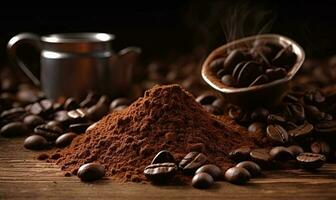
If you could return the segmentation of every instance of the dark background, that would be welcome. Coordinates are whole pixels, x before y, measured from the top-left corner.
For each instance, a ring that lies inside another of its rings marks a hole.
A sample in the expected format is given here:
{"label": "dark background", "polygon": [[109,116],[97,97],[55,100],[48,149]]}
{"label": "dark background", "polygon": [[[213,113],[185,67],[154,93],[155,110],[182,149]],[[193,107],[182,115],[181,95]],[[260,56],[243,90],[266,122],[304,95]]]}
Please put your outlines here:
{"label": "dark background", "polygon": [[[6,44],[11,37],[20,32],[33,32],[41,35],[50,33],[67,32],[96,31],[114,33],[117,37],[113,47],[117,50],[129,45],[136,45],[142,47],[146,56],[164,56],[172,53],[177,55],[187,53],[197,46],[201,45],[210,50],[230,40],[249,35],[268,32],[284,34],[299,42],[305,48],[307,55],[316,57],[329,56],[336,53],[336,7],[333,1],[305,1],[301,0],[281,1],[227,1],[189,1],[146,3],[139,3],[127,2],[123,4],[116,4],[113,0],[110,4],[99,7],[83,8],[50,7],[46,8],[27,8],[12,12],[7,12],[12,8],[1,8],[4,12],[0,12],[0,63],[7,63]],[[230,37],[226,37],[225,32],[231,31]]]}

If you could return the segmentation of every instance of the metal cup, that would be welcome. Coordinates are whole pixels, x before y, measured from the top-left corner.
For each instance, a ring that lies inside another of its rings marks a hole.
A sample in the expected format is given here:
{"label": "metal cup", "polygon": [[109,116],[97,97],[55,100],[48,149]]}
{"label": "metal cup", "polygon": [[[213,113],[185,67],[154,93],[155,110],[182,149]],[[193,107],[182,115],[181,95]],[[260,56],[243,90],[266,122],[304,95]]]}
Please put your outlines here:
{"label": "metal cup", "polygon": [[[9,57],[12,62],[19,66],[28,77],[32,80],[35,85],[40,86],[48,98],[55,99],[62,97],[70,97],[81,98],[90,90],[95,91],[113,96],[125,90],[130,84],[133,64],[140,53],[140,49],[136,47],[129,47],[124,49],[118,54],[114,53],[111,47],[111,43],[115,35],[104,33],[75,33],[53,34],[40,37],[31,33],[21,33],[10,39],[7,46]],[[17,56],[17,48],[24,43],[32,45],[41,52],[40,65],[40,74],[41,80],[35,77],[23,60]]]}

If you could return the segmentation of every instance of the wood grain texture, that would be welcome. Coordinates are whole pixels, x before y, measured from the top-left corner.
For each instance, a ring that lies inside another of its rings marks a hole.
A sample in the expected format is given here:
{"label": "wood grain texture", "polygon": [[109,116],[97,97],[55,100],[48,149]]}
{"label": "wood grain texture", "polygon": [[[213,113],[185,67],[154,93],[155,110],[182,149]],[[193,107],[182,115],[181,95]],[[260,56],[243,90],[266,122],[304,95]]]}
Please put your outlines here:
{"label": "wood grain texture", "polygon": [[288,170],[265,172],[266,178],[262,178],[252,179],[247,185],[241,186],[234,185],[224,182],[216,183],[216,185],[210,189],[206,190],[198,190],[188,186],[155,186],[148,184],[139,184],[129,183],[123,184],[114,182],[108,178],[92,183],[86,183],[80,182],[78,178],[74,176],[70,177],[64,177],[64,173],[56,165],[34,159],[39,153],[26,150],[22,146],[23,138],[16,138],[12,139],[0,138],[0,199],[115,199],[132,199],[143,200],[153,199],[157,200],[174,199],[222,199],[235,200],[242,199],[247,200],[288,199],[307,200],[311,199],[332,200],[336,199],[336,164],[328,164],[322,167],[318,172],[314,173],[305,172],[301,170]]}

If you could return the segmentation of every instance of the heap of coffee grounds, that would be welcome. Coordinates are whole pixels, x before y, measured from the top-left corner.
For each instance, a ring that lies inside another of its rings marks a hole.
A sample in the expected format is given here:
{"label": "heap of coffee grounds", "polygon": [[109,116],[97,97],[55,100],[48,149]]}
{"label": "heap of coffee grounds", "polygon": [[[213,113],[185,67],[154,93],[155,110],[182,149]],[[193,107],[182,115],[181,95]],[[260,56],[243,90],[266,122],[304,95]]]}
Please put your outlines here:
{"label": "heap of coffee grounds", "polygon": [[247,136],[234,130],[238,130],[231,125],[229,127],[216,117],[203,109],[201,105],[197,103],[192,95],[178,85],[169,85],[167,86],[156,86],[145,92],[144,97],[140,98],[127,108],[121,111],[111,113],[100,120],[94,128],[87,131],[87,133],[75,138],[70,146],[56,153],[59,157],[57,164],[61,165],[63,170],[70,171],[75,174],[80,166],[85,163],[93,162],[97,162],[105,166],[106,170],[106,175],[111,176],[114,180],[141,182],[146,180],[143,171],[146,166],[150,164],[154,156],[161,150],[166,150],[171,151],[178,163],[189,151],[198,151],[203,153],[208,156],[208,162],[218,165],[224,170],[231,166],[228,156],[229,151],[241,146],[253,146]]}

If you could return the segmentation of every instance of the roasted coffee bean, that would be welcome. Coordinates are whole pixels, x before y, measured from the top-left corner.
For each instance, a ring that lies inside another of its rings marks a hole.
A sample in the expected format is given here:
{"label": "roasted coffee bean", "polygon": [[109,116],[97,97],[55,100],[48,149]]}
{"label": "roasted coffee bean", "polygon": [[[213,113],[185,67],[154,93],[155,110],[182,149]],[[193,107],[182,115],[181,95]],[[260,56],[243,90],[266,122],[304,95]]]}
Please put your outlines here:
{"label": "roasted coffee bean", "polygon": [[299,100],[296,96],[290,93],[291,94],[287,94],[284,98],[283,101],[286,102],[293,103],[297,103]]}
{"label": "roasted coffee bean", "polygon": [[3,126],[0,130],[0,135],[4,137],[14,137],[26,134],[28,131],[28,129],[26,125],[21,122],[12,122]]}
{"label": "roasted coffee bean", "polygon": [[309,91],[305,93],[304,98],[305,102],[307,102],[309,104],[318,105],[324,102],[325,102],[326,98],[322,95],[320,91],[316,90],[312,91]]}
{"label": "roasted coffee bean", "polygon": [[229,168],[225,173],[225,180],[226,180],[231,183],[236,184],[243,184],[250,180],[251,175],[250,174],[245,168],[239,167],[231,167],[233,168]]}
{"label": "roasted coffee bean", "polygon": [[54,120],[58,121],[59,122],[63,124],[61,125],[68,125],[70,122],[71,121],[69,115],[68,116],[68,111],[64,110],[60,110],[62,111],[57,111],[54,115]]}
{"label": "roasted coffee bean", "polygon": [[317,169],[321,167],[322,167],[326,160],[325,156],[320,154],[312,153],[301,153],[301,154],[296,157],[298,158],[296,158],[302,169],[313,170]]}
{"label": "roasted coffee bean", "polygon": [[60,111],[64,109],[64,105],[61,103],[56,102],[56,103],[53,104],[53,111],[55,112]]}
{"label": "roasted coffee bean", "polygon": [[32,135],[28,137],[27,137],[24,142],[24,147],[31,150],[42,150],[47,148],[48,146],[48,141],[43,137],[39,135]]}
{"label": "roasted coffee bean", "polygon": [[331,120],[333,121],[322,121],[316,124],[315,125],[314,127],[316,132],[320,134],[331,135],[329,134],[334,134],[334,133],[336,130],[336,120]]}
{"label": "roasted coffee bean", "polygon": [[232,73],[232,77],[236,80],[237,80],[240,72],[247,62],[243,61],[243,62],[238,63],[235,67]]}
{"label": "roasted coffee bean", "polygon": [[288,130],[288,134],[292,137],[297,139],[298,138],[303,138],[309,136],[312,132],[314,128],[310,123],[306,122],[305,123],[297,127],[296,128],[289,131]]}
{"label": "roasted coffee bean", "polygon": [[267,120],[269,113],[269,111],[265,108],[260,107],[260,108],[255,109],[251,114],[251,120],[261,122],[265,122]]}
{"label": "roasted coffee bean", "polygon": [[327,142],[323,141],[319,140],[320,141],[316,141],[311,144],[310,147],[312,153],[321,154],[325,155],[328,158],[331,154],[332,153],[330,145]]}
{"label": "roasted coffee bean", "polygon": [[291,68],[294,64],[297,58],[296,54],[293,52],[292,51],[292,47],[290,44],[279,51],[275,57],[273,58],[272,63],[274,65],[279,67],[283,67],[287,69]]}
{"label": "roasted coffee bean", "polygon": [[239,163],[235,166],[237,167],[240,167],[245,169],[249,172],[252,177],[256,177],[260,175],[261,173],[261,169],[259,165],[254,162],[250,161],[244,161]]}
{"label": "roasted coffee bean", "polygon": [[222,110],[214,106],[210,105],[203,105],[202,107],[207,111],[215,115],[219,115],[223,114]]}
{"label": "roasted coffee bean", "polygon": [[117,98],[113,100],[110,105],[110,110],[114,110],[116,108],[120,106],[127,106],[131,104],[131,101],[129,99],[125,98]]}
{"label": "roasted coffee bean", "polygon": [[213,186],[214,181],[213,177],[207,173],[201,172],[200,173],[196,173],[193,178],[192,181],[192,186],[195,188],[201,189],[205,189],[211,186],[212,184]]}
{"label": "roasted coffee bean", "polygon": [[263,74],[261,75],[259,75],[253,82],[252,80],[252,84],[251,82],[249,86],[250,87],[258,85],[261,85],[266,83],[269,82],[269,79],[267,75]]}
{"label": "roasted coffee bean", "polygon": [[179,167],[184,170],[182,171],[187,174],[193,174],[198,168],[202,166],[207,162],[207,158],[203,153],[195,152],[190,152],[183,158],[179,164]]}
{"label": "roasted coffee bean", "polygon": [[250,152],[252,151],[250,147],[241,147],[239,148],[234,150],[229,153],[229,158],[234,161],[237,162],[246,161],[244,160],[249,160],[250,156]]}
{"label": "roasted coffee bean", "polygon": [[173,156],[170,152],[166,150],[163,150],[161,151],[157,154],[156,155],[153,159],[151,163],[151,164],[164,163],[175,163],[175,160]]}
{"label": "roasted coffee bean", "polygon": [[272,148],[269,153],[272,159],[275,160],[282,161],[286,161],[292,159],[293,157],[292,153],[285,147],[281,146],[277,146],[277,147]]}
{"label": "roasted coffee bean", "polygon": [[64,109],[70,111],[70,110],[74,110],[80,107],[79,106],[79,105],[77,101],[73,98],[68,98],[64,103]]}
{"label": "roasted coffee bean", "polygon": [[234,120],[240,122],[238,121],[242,120],[243,116],[247,113],[243,113],[245,112],[240,108],[236,106],[234,106],[230,108],[229,111],[229,117]]}
{"label": "roasted coffee bean", "polygon": [[250,156],[251,160],[255,162],[262,168],[271,168],[272,164],[272,159],[270,155],[269,154],[269,150],[265,149],[255,149],[250,152]]}
{"label": "roasted coffee bean", "polygon": [[87,182],[97,180],[102,178],[105,174],[105,170],[104,166],[101,165],[97,163],[89,163],[82,165],[78,170],[77,175],[81,180]]}
{"label": "roasted coffee bean", "polygon": [[33,104],[30,108],[30,112],[35,115],[39,115],[43,117],[45,117],[52,113],[53,111],[53,102],[47,99],[43,99],[43,100],[37,102]]}
{"label": "roasted coffee bean", "polygon": [[84,100],[80,103],[80,107],[82,107],[83,108],[92,106],[98,102],[99,98],[99,96],[93,92],[89,92]]}
{"label": "roasted coffee bean", "polygon": [[224,64],[223,68],[226,72],[227,73],[231,73],[237,64],[245,59],[244,53],[241,51],[236,49],[236,50],[231,51],[226,58],[224,62]]}
{"label": "roasted coffee bean", "polygon": [[278,125],[268,125],[266,129],[267,137],[271,142],[276,143],[285,144],[289,142],[289,137],[287,132],[282,126]]}
{"label": "roasted coffee bean", "polygon": [[75,123],[77,124],[72,124],[69,126],[69,130],[72,132],[79,134],[81,133],[85,133],[87,128],[93,123]]}
{"label": "roasted coffee bean", "polygon": [[61,135],[56,139],[55,144],[58,147],[62,148],[67,146],[71,144],[72,140],[77,136],[78,136],[77,134],[72,132],[67,132],[69,133],[65,133]]}
{"label": "roasted coffee bean", "polygon": [[270,124],[278,124],[282,125],[286,124],[286,119],[283,117],[279,115],[271,114],[269,115],[268,115],[267,119],[267,123]]}
{"label": "roasted coffee bean", "polygon": [[223,111],[226,104],[225,100],[222,98],[218,98],[214,101],[213,101],[211,105],[220,109]]}
{"label": "roasted coffee bean", "polygon": [[295,157],[304,152],[303,148],[297,145],[292,145],[288,147],[287,146],[287,150],[291,153],[293,157]]}
{"label": "roasted coffee bean", "polygon": [[280,79],[286,76],[287,74],[287,73],[286,69],[282,68],[269,68],[271,69],[267,69],[265,72],[269,80],[271,81]]}
{"label": "roasted coffee bean", "polygon": [[209,68],[213,71],[217,71],[221,69],[223,69],[224,65],[225,58],[222,57],[214,59],[209,65]]}
{"label": "roasted coffee bean", "polygon": [[226,86],[230,86],[231,87],[236,85],[236,82],[234,78],[230,75],[223,75],[221,78],[222,83],[226,85]]}
{"label": "roasted coffee bean", "polygon": [[104,115],[108,114],[109,110],[109,106],[106,105],[98,102],[98,103],[93,106],[92,105],[89,109],[88,107],[87,114],[88,118],[93,121],[97,121],[103,117]]}
{"label": "roasted coffee bean", "polygon": [[176,164],[174,163],[159,163],[155,164],[152,164],[148,166],[144,169],[144,175],[151,181],[155,183],[164,183],[174,177],[178,169]]}
{"label": "roasted coffee bean", "polygon": [[55,120],[53,120],[46,123],[48,126],[56,126],[62,128],[63,128],[62,123],[59,122]]}
{"label": "roasted coffee bean", "polygon": [[14,108],[7,110],[3,111],[0,116],[0,125],[4,125],[11,122],[16,122],[20,121],[28,114],[26,110],[25,109],[21,107],[16,107],[18,108]]}
{"label": "roasted coffee bean", "polygon": [[121,111],[129,107],[127,106],[119,106],[113,109],[115,110],[112,111]]}
{"label": "roasted coffee bean", "polygon": [[67,114],[71,123],[82,122],[86,120],[88,114],[87,113],[85,109],[80,108],[78,109],[72,110],[67,112]]}
{"label": "roasted coffee bean", "polygon": [[238,86],[244,87],[250,85],[262,72],[262,66],[259,64],[253,61],[250,61],[246,63],[240,71],[237,78],[237,83],[240,85]]}
{"label": "roasted coffee bean", "polygon": [[195,173],[195,174],[202,173],[206,173],[212,176],[212,177],[215,181],[220,180],[223,176],[221,169],[217,166],[212,164],[208,164],[206,165],[201,166],[203,167],[198,168],[196,172]]}
{"label": "roasted coffee bean", "polygon": [[97,123],[96,121],[95,123],[91,124],[86,130],[85,132],[88,133],[86,132],[92,131],[95,127],[96,129]]}
{"label": "roasted coffee bean", "polygon": [[308,120],[312,122],[317,122],[322,121],[325,117],[325,113],[320,111],[316,106],[308,105],[307,105],[303,108],[305,108],[305,112],[307,113]]}
{"label": "roasted coffee bean", "polygon": [[37,126],[42,124],[44,123],[44,119],[37,115],[29,115],[25,117],[23,121],[23,122],[28,128],[33,129]]}
{"label": "roasted coffee bean", "polygon": [[219,69],[216,73],[217,77],[221,78],[222,77],[226,74],[225,70],[223,69]]}
{"label": "roasted coffee bean", "polygon": [[35,126],[34,132],[35,134],[40,135],[46,138],[48,141],[52,141],[56,140],[59,136],[63,134],[63,130],[60,127],[56,126],[51,126],[47,124],[43,124],[36,127]]}
{"label": "roasted coffee bean", "polygon": [[296,122],[300,123],[304,121],[306,116],[305,111],[305,110],[302,104],[298,103],[287,103],[285,107],[285,111],[287,118],[292,119]]}
{"label": "roasted coffee bean", "polygon": [[203,94],[199,96],[196,98],[196,102],[200,103],[202,105],[208,105],[213,103],[217,98],[216,96],[210,93],[207,93]]}
{"label": "roasted coffee bean", "polygon": [[267,126],[263,123],[259,122],[255,122],[251,124],[250,124],[248,128],[248,131],[251,133],[261,132],[265,132],[265,127]]}

